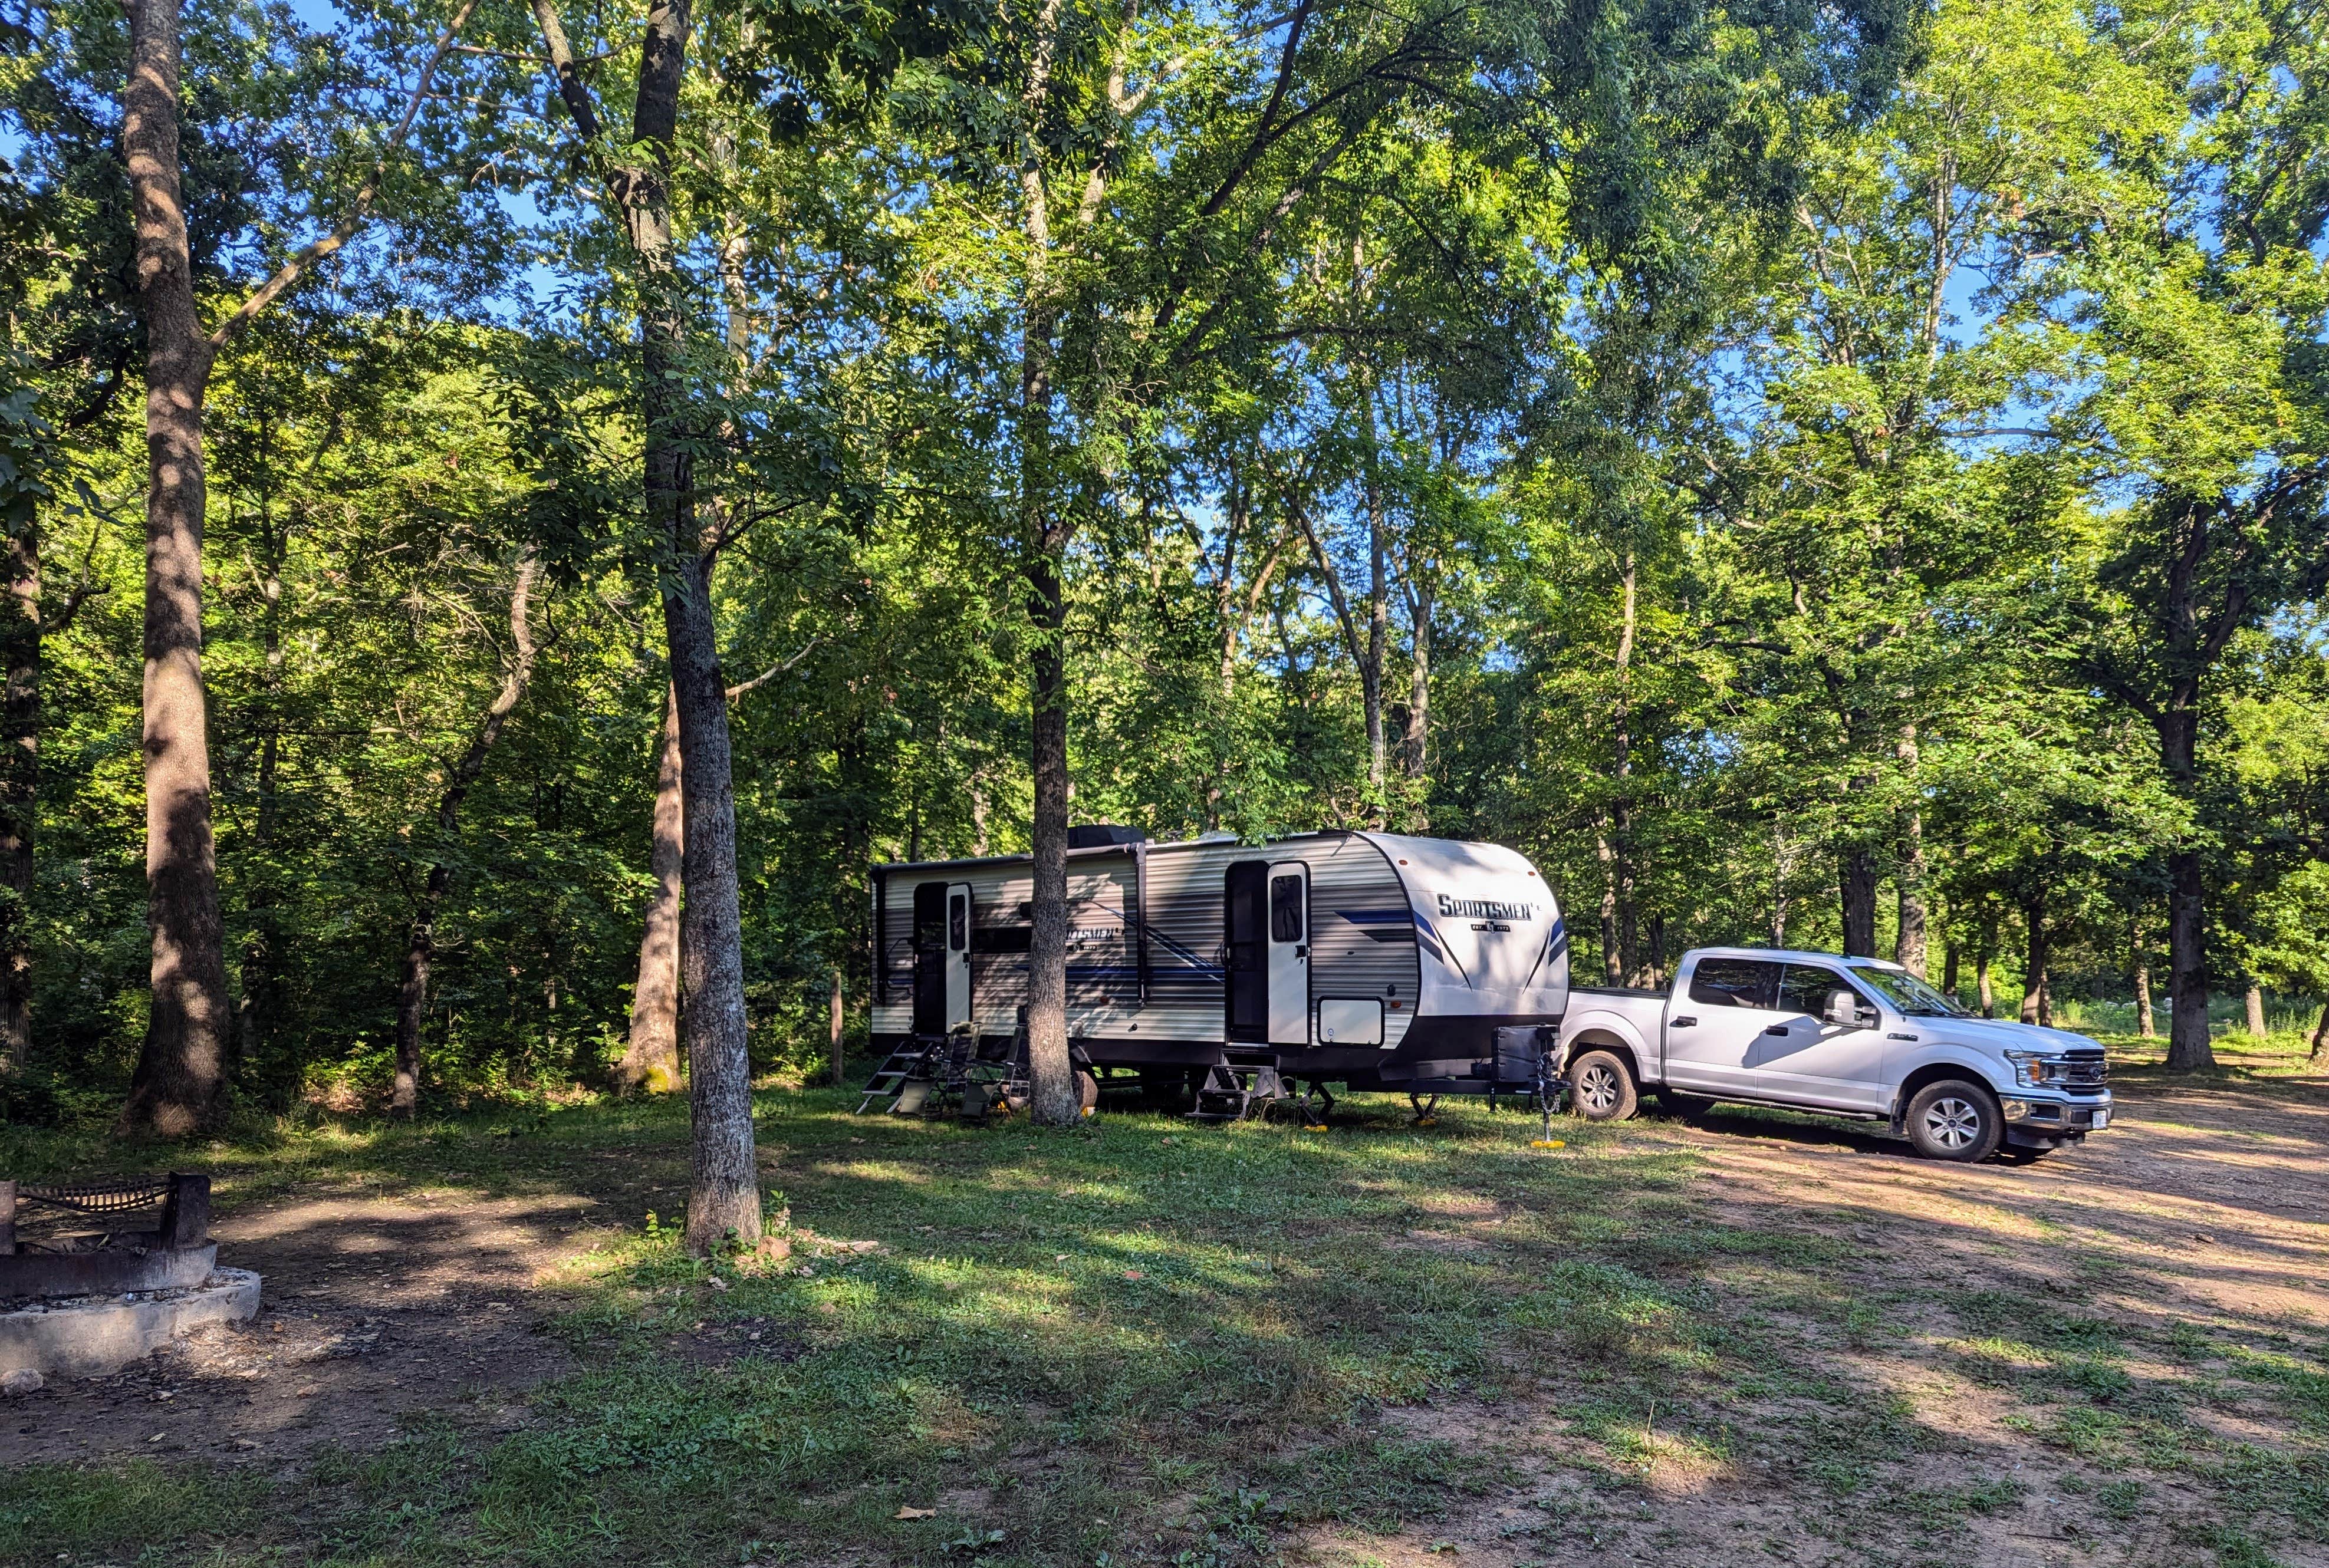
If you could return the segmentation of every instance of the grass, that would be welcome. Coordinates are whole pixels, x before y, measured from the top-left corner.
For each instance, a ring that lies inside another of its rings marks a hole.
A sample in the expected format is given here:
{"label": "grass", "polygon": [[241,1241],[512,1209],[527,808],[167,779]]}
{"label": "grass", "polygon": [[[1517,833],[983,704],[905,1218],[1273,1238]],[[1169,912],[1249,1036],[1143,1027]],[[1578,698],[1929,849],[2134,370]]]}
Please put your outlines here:
{"label": "grass", "polygon": [[[1531,1149],[1532,1121],[1459,1104],[1417,1130],[1396,1102],[1362,1099],[1335,1131],[1192,1127],[1169,1115],[1112,1112],[1069,1133],[849,1116],[839,1091],[771,1089],[759,1103],[772,1203],[823,1236],[878,1240],[875,1253],[797,1253],[783,1272],[689,1260],[675,1248],[672,1199],[636,1188],[610,1197],[624,1228],[555,1284],[552,1329],[576,1349],[575,1372],[536,1391],[529,1426],[499,1437],[427,1418],[377,1452],[330,1452],[286,1475],[142,1461],[83,1469],[31,1465],[0,1477],[0,1563],[706,1563],[1249,1564],[1273,1562],[1323,1530],[1449,1542],[1492,1513],[1520,1559],[1563,1560],[1617,1539],[1657,1543],[1659,1478],[1733,1478],[1786,1515],[1792,1535],[1740,1533],[1740,1555],[1795,1555],[1815,1535],[1853,1561],[1917,1561],[2021,1504],[2031,1486],[1868,1375],[1877,1358],[1958,1376],[2013,1404],[2019,1433],[2082,1506],[2115,1522],[2150,1518],[2162,1478],[2203,1500],[2176,1524],[2195,1562],[2267,1563],[2272,1540],[2329,1538],[2328,1379],[2316,1345],[2274,1345],[2188,1323],[2155,1337],[2012,1286],[1872,1267],[1842,1223],[1726,1224],[1699,1191],[1700,1158],[1651,1124],[1563,1128],[1564,1150]],[[606,1194],[608,1152],[643,1156],[674,1188],[684,1171],[684,1105],[594,1103],[398,1128],[362,1122],[270,1125],[171,1157],[213,1171],[225,1205],[307,1188]],[[0,1149],[29,1178],[133,1160],[92,1141],[9,1132]],[[752,1325],[771,1353],[711,1368],[671,1355],[672,1337],[699,1319]],[[2268,1408],[2292,1441],[2268,1448],[2219,1440],[2197,1418],[2212,1399]],[[1937,1344],[1900,1326],[1922,1312],[1956,1327]]]}

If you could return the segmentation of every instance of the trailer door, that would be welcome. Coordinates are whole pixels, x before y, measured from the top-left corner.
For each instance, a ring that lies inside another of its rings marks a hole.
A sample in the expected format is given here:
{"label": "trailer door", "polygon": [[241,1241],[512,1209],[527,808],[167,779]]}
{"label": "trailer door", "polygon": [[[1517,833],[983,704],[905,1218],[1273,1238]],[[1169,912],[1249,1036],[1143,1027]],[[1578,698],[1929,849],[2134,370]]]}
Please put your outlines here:
{"label": "trailer door", "polygon": [[938,1035],[947,1032],[949,955],[946,944],[948,884],[937,881],[919,883],[914,888],[911,940],[914,976],[911,1032],[919,1035]]}
{"label": "trailer door", "polygon": [[948,1033],[973,1022],[970,954],[973,897],[970,884],[954,884],[947,889],[944,963],[945,978],[945,1021]]}
{"label": "trailer door", "polygon": [[1268,960],[1268,1039],[1272,1044],[1306,1046],[1310,1043],[1310,981],[1309,878],[1306,862],[1288,861],[1269,866]]}
{"label": "trailer door", "polygon": [[1269,1037],[1267,886],[1268,865],[1261,861],[1240,861],[1230,865],[1225,871],[1222,966],[1225,998],[1225,1038],[1231,1043],[1266,1044]]}

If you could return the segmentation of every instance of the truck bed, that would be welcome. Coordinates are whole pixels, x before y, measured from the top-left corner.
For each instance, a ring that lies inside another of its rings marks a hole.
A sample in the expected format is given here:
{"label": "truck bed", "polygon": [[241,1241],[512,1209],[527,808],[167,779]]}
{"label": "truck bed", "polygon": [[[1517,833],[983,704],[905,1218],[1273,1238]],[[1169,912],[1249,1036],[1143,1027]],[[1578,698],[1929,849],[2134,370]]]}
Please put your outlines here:
{"label": "truck bed", "polygon": [[1654,1000],[1662,1001],[1668,999],[1671,988],[1643,988],[1572,985],[1570,989],[1572,994],[1577,994]]}

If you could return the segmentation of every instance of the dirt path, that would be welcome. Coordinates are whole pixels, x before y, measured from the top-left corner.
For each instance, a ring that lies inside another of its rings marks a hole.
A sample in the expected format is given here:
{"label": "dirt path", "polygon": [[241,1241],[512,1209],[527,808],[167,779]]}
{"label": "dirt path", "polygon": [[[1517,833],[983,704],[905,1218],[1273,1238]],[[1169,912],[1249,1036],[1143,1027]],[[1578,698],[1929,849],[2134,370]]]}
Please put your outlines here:
{"label": "dirt path", "polygon": [[322,1192],[228,1211],[214,1225],[222,1263],[259,1271],[264,1281],[261,1314],[250,1325],[203,1330],[177,1347],[110,1377],[60,1382],[0,1408],[0,1466],[131,1454],[189,1454],[271,1466],[297,1461],[320,1446],[374,1447],[417,1411],[441,1411],[467,1424],[503,1431],[524,1423],[523,1392],[568,1366],[564,1351],[536,1331],[545,1303],[534,1287],[552,1264],[589,1246],[599,1225],[592,1199],[572,1196],[491,1199],[425,1193],[393,1198]]}

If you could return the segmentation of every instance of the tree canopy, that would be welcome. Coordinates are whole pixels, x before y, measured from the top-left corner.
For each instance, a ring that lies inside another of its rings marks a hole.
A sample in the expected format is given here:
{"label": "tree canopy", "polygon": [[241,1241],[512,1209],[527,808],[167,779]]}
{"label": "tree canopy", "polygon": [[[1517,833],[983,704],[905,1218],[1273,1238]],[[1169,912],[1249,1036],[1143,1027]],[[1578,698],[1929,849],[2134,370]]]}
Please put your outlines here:
{"label": "tree canopy", "polygon": [[[0,519],[10,539],[0,835],[0,1108],[12,1119],[110,1114],[191,1039],[220,1047],[195,1111],[676,1083],[677,1006],[757,1067],[822,1059],[830,977],[867,994],[871,861],[1036,850],[1038,903],[1070,816],[1177,836],[1369,826],[1504,840],[1531,854],[1569,911],[1582,976],[1655,981],[1689,944],[1747,940],[1892,956],[1984,1006],[2172,994],[2172,1066],[2207,1066],[2210,994],[2260,984],[2324,1004],[2329,730],[2329,46],[2315,12],[2259,0],[2192,5],[1537,3],[1206,5],[1123,0],[539,4],[143,0],[0,13]],[[154,792],[205,740],[207,846],[156,849],[195,794]],[[163,484],[167,388],[207,495]],[[156,718],[198,633],[200,707],[181,732]],[[214,941],[227,1013],[163,951]],[[642,943],[686,857],[687,939]],[[193,316],[171,317],[154,277],[181,265]],[[709,902],[732,831],[733,925]],[[166,192],[149,120],[176,105]],[[136,86],[166,31],[176,80]]]}

